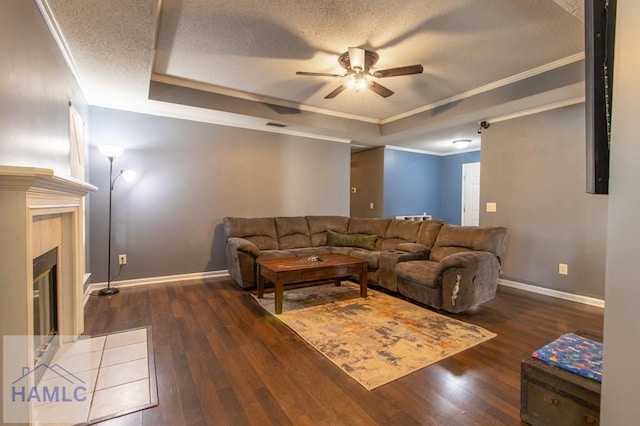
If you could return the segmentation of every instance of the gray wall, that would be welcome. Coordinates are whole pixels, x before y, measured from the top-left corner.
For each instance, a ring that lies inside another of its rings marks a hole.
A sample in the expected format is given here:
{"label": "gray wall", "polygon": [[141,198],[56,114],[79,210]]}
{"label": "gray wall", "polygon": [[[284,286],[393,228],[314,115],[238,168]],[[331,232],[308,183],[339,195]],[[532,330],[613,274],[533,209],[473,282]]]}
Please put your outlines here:
{"label": "gray wall", "polygon": [[[50,168],[60,175],[70,175],[69,106],[70,101],[87,124],[88,110],[84,96],[63,57],[34,1],[12,0],[1,0],[0,5],[0,165],[24,166]],[[85,258],[88,266],[91,255],[87,248]],[[86,176],[89,164],[85,163]]]}
{"label": "gray wall", "polygon": [[[259,217],[263,216],[324,215],[349,215],[349,168],[350,146],[345,144],[148,115],[95,107],[90,107],[90,153],[92,164],[90,182],[100,188],[101,192],[90,195],[91,264],[92,282],[106,281],[108,207],[108,160],[99,153],[97,146],[103,144],[119,144],[126,150],[114,163],[114,170],[135,169],[139,177],[133,183],[117,179],[113,195],[113,254],[128,254],[128,264],[118,279],[145,278],[226,269],[225,243],[221,223],[224,216]],[[117,260],[112,258],[113,273],[117,272]]]}
{"label": "gray wall", "polygon": [[[604,284],[606,245],[607,196],[585,194],[585,132],[584,105],[580,104],[494,124],[482,134],[481,164],[482,163],[480,224],[489,226],[498,225],[510,228],[503,268],[504,278],[571,293],[600,298],[604,298]],[[497,213],[486,213],[485,202],[497,202]],[[558,275],[558,263],[568,263],[568,275]]]}
{"label": "gray wall", "polygon": [[640,292],[638,273],[638,255],[640,251],[640,192],[638,188],[640,165],[640,144],[638,140],[638,112],[640,108],[640,57],[638,53],[638,41],[640,37],[640,3],[636,0],[618,0],[613,107],[613,121],[611,147],[611,171],[610,182],[606,287],[605,295],[606,305],[604,327],[604,361],[601,412],[601,424],[606,425],[622,425],[635,423],[640,416],[640,372],[637,353],[640,330],[637,323]]}
{"label": "gray wall", "polygon": [[85,120],[87,116],[84,98],[73,76],[69,70],[34,1],[12,0],[1,0],[0,5],[0,164],[52,168],[60,175],[68,175],[70,171],[69,160],[69,101],[73,103]]}
{"label": "gray wall", "polygon": [[[384,199],[384,171],[385,151],[384,147],[380,147],[374,149],[358,152],[351,155],[350,183],[351,187],[357,188],[357,193],[351,193],[350,206],[350,216],[355,217],[383,217]],[[374,208],[370,209],[370,202],[374,202]]]}
{"label": "gray wall", "polygon": [[397,215],[419,215],[426,213],[435,218],[441,218],[440,200],[442,188],[441,171],[441,161],[443,157],[394,149],[385,149],[384,154],[384,209],[383,216],[388,217],[393,217]]}

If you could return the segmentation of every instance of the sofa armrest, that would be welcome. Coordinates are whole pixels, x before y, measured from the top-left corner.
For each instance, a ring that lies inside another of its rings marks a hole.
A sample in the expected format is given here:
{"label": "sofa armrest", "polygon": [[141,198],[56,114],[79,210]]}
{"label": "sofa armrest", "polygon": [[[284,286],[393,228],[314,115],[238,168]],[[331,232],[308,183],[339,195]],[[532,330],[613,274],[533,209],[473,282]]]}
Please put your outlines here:
{"label": "sofa armrest", "polygon": [[429,250],[425,245],[417,243],[399,243],[395,248],[396,250],[411,253],[418,253],[422,252],[427,253]]}
{"label": "sofa armrest", "polygon": [[242,238],[236,237],[232,237],[227,240],[227,246],[232,250],[244,252],[251,254],[257,258],[261,250],[257,246],[248,240]]}
{"label": "sofa armrest", "polygon": [[260,253],[260,249],[250,241],[243,238],[236,237],[232,237],[227,239],[226,249],[227,267],[229,274],[242,288],[253,287],[256,283],[255,275],[255,260]]}
{"label": "sofa armrest", "polygon": [[441,274],[451,268],[464,268],[473,267],[480,263],[489,261],[493,258],[497,260],[496,256],[489,252],[479,251],[469,251],[467,252],[459,252],[447,256],[439,262],[439,266],[438,273]]}
{"label": "sofa armrest", "polygon": [[490,252],[478,251],[451,254],[439,263],[438,274],[441,278],[442,300],[442,309],[454,313],[461,312],[495,297],[498,279],[501,272],[500,264],[496,256]]}

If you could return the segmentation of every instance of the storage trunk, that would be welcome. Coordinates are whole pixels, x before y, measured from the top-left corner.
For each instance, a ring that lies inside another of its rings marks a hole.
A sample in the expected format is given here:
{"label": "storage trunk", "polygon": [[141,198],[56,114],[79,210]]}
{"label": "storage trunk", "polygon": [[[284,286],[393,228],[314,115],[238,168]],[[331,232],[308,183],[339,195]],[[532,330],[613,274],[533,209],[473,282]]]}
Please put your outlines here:
{"label": "storage trunk", "polygon": [[586,378],[568,371],[555,367],[535,358],[530,358],[522,361],[521,366],[521,420],[533,426],[544,425],[590,425],[599,424],[600,400],[600,393],[601,385],[598,381]]}

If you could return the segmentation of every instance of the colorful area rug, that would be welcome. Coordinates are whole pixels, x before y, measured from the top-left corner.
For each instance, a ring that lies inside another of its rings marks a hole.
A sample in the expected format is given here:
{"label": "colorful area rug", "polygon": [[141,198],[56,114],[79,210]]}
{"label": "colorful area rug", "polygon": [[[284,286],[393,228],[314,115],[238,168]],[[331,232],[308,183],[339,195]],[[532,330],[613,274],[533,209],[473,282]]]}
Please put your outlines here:
{"label": "colorful area rug", "polygon": [[[330,284],[293,289],[284,292],[283,313],[275,316],[368,390],[378,387],[492,338],[497,335],[475,325],[449,318],[400,299],[369,289],[367,298],[359,298],[359,286],[344,281],[340,287]],[[269,313],[274,314],[274,293],[267,293],[263,299],[256,299]]]}

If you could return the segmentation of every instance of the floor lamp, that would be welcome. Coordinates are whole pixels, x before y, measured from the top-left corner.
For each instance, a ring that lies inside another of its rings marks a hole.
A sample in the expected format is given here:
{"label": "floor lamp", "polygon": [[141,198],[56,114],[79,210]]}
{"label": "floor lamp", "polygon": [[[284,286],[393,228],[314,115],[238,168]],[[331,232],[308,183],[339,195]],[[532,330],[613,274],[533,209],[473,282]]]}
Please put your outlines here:
{"label": "floor lamp", "polygon": [[114,179],[113,174],[113,160],[123,152],[123,147],[112,145],[99,145],[99,151],[109,159],[109,192],[108,215],[108,251],[107,274],[107,286],[98,291],[98,294],[102,296],[107,295],[111,295],[119,293],[119,288],[115,287],[111,287],[111,266],[112,252],[111,248],[112,238],[112,195],[115,182],[119,176],[124,175],[125,179],[128,180],[133,177],[130,171],[121,170],[119,174]]}

